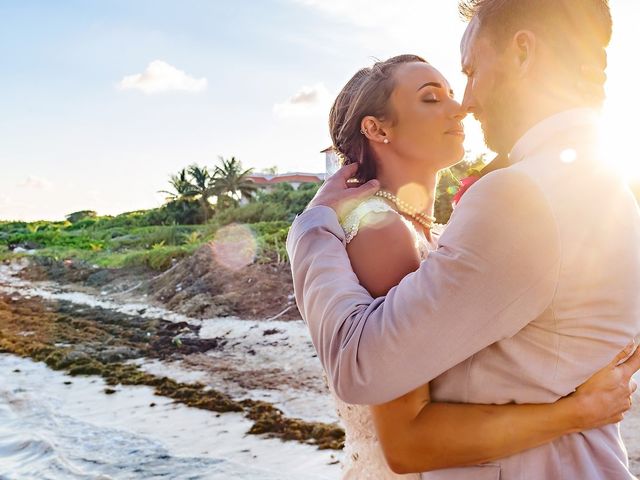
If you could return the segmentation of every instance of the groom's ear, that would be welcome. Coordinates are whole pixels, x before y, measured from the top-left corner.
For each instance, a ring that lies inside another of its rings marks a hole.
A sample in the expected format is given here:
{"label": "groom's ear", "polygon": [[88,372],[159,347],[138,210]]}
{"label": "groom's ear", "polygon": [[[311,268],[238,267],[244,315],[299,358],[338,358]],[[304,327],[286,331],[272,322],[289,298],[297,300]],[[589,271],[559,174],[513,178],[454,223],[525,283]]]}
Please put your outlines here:
{"label": "groom's ear", "polygon": [[537,42],[536,35],[532,32],[528,30],[520,30],[513,36],[511,48],[513,53],[513,58],[515,66],[521,77],[525,76],[532,70],[537,50]]}

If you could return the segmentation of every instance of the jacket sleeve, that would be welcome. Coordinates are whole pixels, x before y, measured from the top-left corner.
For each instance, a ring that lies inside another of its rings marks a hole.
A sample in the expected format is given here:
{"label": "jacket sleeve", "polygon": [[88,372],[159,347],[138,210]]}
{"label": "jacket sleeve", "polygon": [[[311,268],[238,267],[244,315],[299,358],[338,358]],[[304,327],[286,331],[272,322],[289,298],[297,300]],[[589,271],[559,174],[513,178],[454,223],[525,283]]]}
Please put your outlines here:
{"label": "jacket sleeve", "polygon": [[488,175],[474,185],[460,201],[435,251],[430,253],[417,271],[407,276],[384,297],[373,299],[361,285],[352,270],[344,245],[344,234],[333,211],[327,207],[315,207],[301,214],[293,223],[287,242],[291,263],[297,304],[308,326],[320,360],[337,394],[346,402],[357,404],[378,404],[392,400],[426,383],[494,342],[514,335],[543,312],[551,302],[557,283],[560,254],[557,227],[546,199],[536,184],[524,173],[506,169]]}

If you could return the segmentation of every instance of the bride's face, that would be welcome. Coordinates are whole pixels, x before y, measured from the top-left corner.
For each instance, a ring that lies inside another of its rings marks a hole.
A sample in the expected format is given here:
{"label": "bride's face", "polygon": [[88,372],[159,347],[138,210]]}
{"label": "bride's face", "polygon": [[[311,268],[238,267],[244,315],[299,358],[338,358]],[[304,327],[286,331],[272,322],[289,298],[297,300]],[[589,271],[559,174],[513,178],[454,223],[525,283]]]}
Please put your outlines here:
{"label": "bride's face", "polygon": [[395,86],[390,99],[390,108],[393,118],[386,128],[390,141],[389,147],[393,148],[400,157],[422,162],[438,170],[459,162],[464,154],[464,130],[461,120],[465,117],[460,105],[454,98],[450,85],[440,72],[428,64],[415,62],[399,66],[394,73]]}

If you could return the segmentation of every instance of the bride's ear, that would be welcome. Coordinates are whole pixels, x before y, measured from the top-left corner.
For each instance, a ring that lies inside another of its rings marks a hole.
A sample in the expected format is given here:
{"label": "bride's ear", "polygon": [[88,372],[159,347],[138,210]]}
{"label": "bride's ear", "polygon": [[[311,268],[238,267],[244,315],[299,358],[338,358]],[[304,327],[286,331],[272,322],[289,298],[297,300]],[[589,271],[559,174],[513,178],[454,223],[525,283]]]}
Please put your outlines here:
{"label": "bride's ear", "polygon": [[377,118],[373,116],[367,116],[362,119],[361,126],[361,134],[371,141],[378,143],[389,143],[389,137],[381,121]]}

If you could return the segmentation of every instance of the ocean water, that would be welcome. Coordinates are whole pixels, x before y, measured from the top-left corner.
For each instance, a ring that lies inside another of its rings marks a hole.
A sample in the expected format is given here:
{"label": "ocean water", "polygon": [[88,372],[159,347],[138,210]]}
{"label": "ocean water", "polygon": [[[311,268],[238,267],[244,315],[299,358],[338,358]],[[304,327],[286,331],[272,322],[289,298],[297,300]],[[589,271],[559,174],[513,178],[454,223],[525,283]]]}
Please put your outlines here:
{"label": "ocean water", "polygon": [[157,396],[147,387],[118,387],[115,394],[106,396],[102,380],[92,377],[72,377],[50,370],[43,364],[9,355],[0,356],[0,480],[45,480],[90,479],[94,480],[163,479],[185,480],[190,479],[253,479],[270,480],[339,478],[339,470],[330,452],[321,452],[310,446],[246,435],[250,423],[238,414],[218,414],[174,404],[170,400]]}

